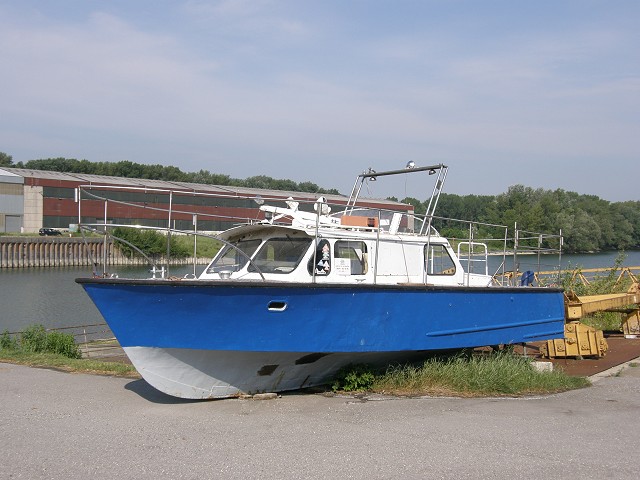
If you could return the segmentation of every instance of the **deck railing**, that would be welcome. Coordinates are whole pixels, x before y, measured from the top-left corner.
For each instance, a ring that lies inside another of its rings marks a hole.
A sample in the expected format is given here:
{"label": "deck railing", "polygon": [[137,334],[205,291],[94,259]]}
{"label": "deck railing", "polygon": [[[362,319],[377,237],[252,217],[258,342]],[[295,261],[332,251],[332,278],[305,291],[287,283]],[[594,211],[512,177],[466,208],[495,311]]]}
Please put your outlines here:
{"label": "deck railing", "polygon": [[[284,224],[290,224],[292,219],[285,214],[273,216],[256,208],[254,218],[241,218],[209,213],[201,209],[185,210],[183,196],[195,197],[199,196],[241,200],[255,202],[256,206],[269,202],[284,211],[292,206],[315,217],[316,228],[329,217],[337,220],[331,224],[339,228],[342,216],[365,216],[369,221],[355,228],[353,222],[346,222],[344,228],[354,228],[377,233],[376,243],[381,233],[413,235],[427,237],[427,246],[433,237],[440,235],[447,238],[458,255],[463,266],[468,274],[488,274],[493,276],[497,285],[514,286],[530,284],[536,273],[553,269],[559,270],[562,251],[562,234],[545,234],[529,232],[514,227],[512,235],[506,226],[488,223],[446,218],[430,214],[417,214],[408,206],[397,209],[375,207],[376,200],[367,199],[368,206],[364,207],[351,204],[351,200],[330,203],[324,198],[312,200],[305,198],[262,197],[205,193],[189,191],[111,186],[92,185],[80,187],[77,194],[79,229],[98,231],[104,235],[104,245],[110,244],[113,230],[116,226],[138,228],[149,228],[163,232],[167,238],[167,256],[163,261],[169,258],[171,236],[176,234],[211,237],[216,238],[212,233],[198,230],[198,219],[213,219],[238,224],[265,222]],[[111,212],[116,206],[145,209],[150,208],[156,213],[155,226],[143,225],[115,224]],[[145,201],[135,201],[104,197],[110,191],[114,192],[131,191],[148,195],[164,195],[168,200],[165,207]],[[103,222],[83,223],[83,203],[91,202],[91,209],[95,212],[97,202],[102,203]],[[185,218],[191,218],[193,230],[174,228],[178,218],[184,223]],[[197,261],[196,248],[197,240],[194,240],[193,264]],[[104,265],[105,261],[96,253],[94,261]],[[498,260],[497,265],[489,266],[489,259]],[[160,267],[148,258],[149,263],[160,271]],[[374,257],[372,268],[376,272],[377,262]],[[165,274],[169,276],[169,266],[166,262]]]}

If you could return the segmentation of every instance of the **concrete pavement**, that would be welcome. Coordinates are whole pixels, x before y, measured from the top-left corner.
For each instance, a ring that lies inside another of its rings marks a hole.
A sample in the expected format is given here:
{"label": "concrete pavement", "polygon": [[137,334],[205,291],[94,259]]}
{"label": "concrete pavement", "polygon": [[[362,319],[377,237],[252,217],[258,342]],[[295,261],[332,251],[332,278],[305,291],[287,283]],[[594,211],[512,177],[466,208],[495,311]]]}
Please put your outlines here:
{"label": "concrete pavement", "polygon": [[287,394],[275,400],[258,401],[252,400],[185,401],[163,395],[139,380],[65,373],[0,363],[0,479],[8,479],[233,478],[352,478],[357,479],[416,478],[581,478],[634,479],[640,477],[640,367],[627,367],[620,375],[605,377],[587,389],[546,397],[515,399],[422,398],[418,399],[327,397],[317,394]]}

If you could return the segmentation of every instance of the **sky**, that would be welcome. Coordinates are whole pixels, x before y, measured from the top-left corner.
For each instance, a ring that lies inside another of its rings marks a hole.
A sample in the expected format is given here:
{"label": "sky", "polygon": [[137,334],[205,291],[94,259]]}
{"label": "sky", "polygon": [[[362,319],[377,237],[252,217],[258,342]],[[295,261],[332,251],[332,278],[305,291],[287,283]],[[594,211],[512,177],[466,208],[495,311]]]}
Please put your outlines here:
{"label": "sky", "polygon": [[[496,195],[517,184],[544,189],[564,189],[613,201],[640,200],[640,2],[636,0],[394,0],[224,0],[220,1],[116,0],[0,1],[0,151],[12,155],[14,162],[56,157],[172,165],[189,172],[203,170],[239,178],[257,175],[311,182],[349,194],[356,175],[371,167],[378,171],[401,169],[411,160],[419,167],[443,163],[449,166],[445,193]],[[427,199],[432,189],[416,174],[400,180],[370,184],[368,196]]]}

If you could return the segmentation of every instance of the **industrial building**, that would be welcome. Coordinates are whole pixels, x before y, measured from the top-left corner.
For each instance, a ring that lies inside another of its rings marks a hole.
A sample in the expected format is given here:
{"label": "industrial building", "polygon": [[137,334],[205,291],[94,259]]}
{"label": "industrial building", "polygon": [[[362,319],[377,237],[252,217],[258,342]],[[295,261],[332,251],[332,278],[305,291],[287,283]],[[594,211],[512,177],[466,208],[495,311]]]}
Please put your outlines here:
{"label": "industrial building", "polygon": [[[159,227],[167,227],[167,211],[171,203],[174,213],[171,218],[171,227],[179,229],[193,229],[194,214],[198,215],[198,229],[202,231],[221,231],[236,225],[241,219],[252,220],[263,218],[256,200],[261,198],[283,203],[290,196],[301,202],[300,209],[311,210],[318,194],[226,186],[115,177],[107,176],[34,170],[2,167],[0,171],[0,233],[36,233],[42,228],[68,229],[73,224],[103,222],[105,215],[108,223],[119,224],[137,224]],[[360,199],[359,204],[372,208],[406,212],[412,212],[413,206],[391,201],[376,199]],[[90,193],[97,198],[83,195],[81,213],[78,207],[77,192],[80,185],[91,186]],[[341,195],[323,195],[330,204],[346,205],[348,198]],[[108,197],[110,201],[108,205],[96,197]]]}

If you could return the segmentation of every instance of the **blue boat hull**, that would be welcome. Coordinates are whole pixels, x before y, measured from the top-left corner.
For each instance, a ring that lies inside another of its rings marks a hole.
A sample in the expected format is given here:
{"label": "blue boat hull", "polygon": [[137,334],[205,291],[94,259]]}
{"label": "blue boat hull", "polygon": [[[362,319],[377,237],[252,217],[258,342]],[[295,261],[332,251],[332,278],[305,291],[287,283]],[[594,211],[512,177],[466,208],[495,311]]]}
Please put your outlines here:
{"label": "blue boat hull", "polygon": [[564,328],[564,302],[561,290],[520,288],[516,289],[474,288],[319,286],[269,284],[233,285],[210,282],[172,282],[79,280],[123,346],[142,346],[214,350],[315,352],[357,352],[447,349],[524,342],[563,337]]}
{"label": "blue boat hull", "polygon": [[[314,365],[318,361],[296,362],[305,356],[323,358],[330,355],[343,360],[331,363],[331,371],[357,357],[375,359],[376,354],[388,360],[401,353],[527,342],[564,337],[564,301],[561,289],[525,288],[453,288],[412,285],[392,286],[296,285],[264,282],[164,281],[109,279],[78,279],[105,319],[126,352],[138,352],[134,363],[146,379],[144,371],[155,367],[148,364],[149,351],[171,353],[158,363],[171,363],[171,359],[187,355],[201,359],[213,354],[217,359],[198,360],[202,365],[232,355],[237,361],[250,352],[259,358],[247,368],[246,375],[255,376],[263,357],[277,367],[266,376],[281,374],[280,380],[286,376],[284,363],[297,365],[296,381],[307,378],[300,365]],[[207,394],[208,384],[196,387],[204,391],[192,398],[225,396],[250,390],[252,382],[248,381],[220,395]],[[213,364],[207,375],[219,378],[222,373],[215,373]],[[279,381],[277,389],[300,388],[299,383],[283,388]],[[188,365],[192,360],[176,360],[180,365]],[[156,371],[155,376],[169,376]],[[182,392],[177,396],[191,396]]]}

